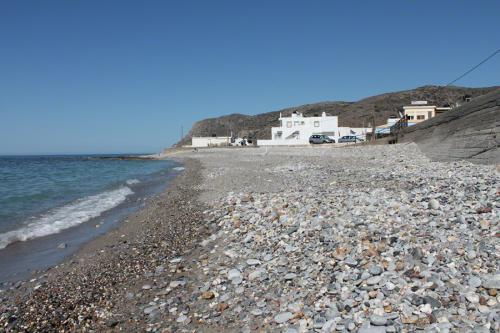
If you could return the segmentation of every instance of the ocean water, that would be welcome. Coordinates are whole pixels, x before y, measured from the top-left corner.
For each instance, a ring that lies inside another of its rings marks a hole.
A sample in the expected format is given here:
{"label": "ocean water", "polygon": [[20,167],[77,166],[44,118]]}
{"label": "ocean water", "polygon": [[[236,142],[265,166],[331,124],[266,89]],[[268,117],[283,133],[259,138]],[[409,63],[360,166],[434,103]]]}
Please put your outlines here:
{"label": "ocean water", "polygon": [[[68,239],[75,239],[70,230],[88,233],[90,229],[77,228],[86,223],[104,223],[98,218],[110,215],[109,211],[130,211],[130,207],[138,207],[142,205],[145,198],[160,191],[166,186],[168,179],[184,169],[171,160],[138,160],[104,159],[99,156],[20,156],[10,157],[0,157],[0,263],[10,248],[22,248],[25,256],[29,256],[29,252],[40,252],[36,247],[26,249],[26,244],[20,247],[20,243],[32,243],[43,244],[43,248],[52,248],[57,246],[39,241],[57,234],[68,235]],[[60,235],[52,238],[58,242],[66,239]],[[88,240],[89,236],[76,238]]]}

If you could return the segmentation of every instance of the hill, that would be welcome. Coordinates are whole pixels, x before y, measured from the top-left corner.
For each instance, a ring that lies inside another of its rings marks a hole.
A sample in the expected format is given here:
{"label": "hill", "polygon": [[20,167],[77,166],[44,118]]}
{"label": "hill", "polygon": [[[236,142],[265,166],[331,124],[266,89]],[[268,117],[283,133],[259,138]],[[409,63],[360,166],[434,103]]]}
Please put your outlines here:
{"label": "hill", "polygon": [[315,103],[254,115],[233,114],[216,118],[207,119],[196,122],[186,136],[176,144],[177,146],[190,144],[192,136],[229,136],[231,132],[238,137],[246,136],[258,139],[270,139],[272,126],[278,126],[278,119],[280,112],[284,115],[289,115],[295,111],[301,112],[306,116],[311,116],[325,112],[329,115],[338,116],[340,126],[358,127],[371,126],[374,117],[376,125],[384,124],[389,116],[398,115],[398,111],[413,100],[427,100],[431,104],[442,106],[451,105],[455,106],[463,102],[465,96],[474,98],[488,93],[500,87],[473,88],[461,87],[424,86],[415,89],[403,91],[387,93],[366,98],[356,102],[347,102],[339,101]]}

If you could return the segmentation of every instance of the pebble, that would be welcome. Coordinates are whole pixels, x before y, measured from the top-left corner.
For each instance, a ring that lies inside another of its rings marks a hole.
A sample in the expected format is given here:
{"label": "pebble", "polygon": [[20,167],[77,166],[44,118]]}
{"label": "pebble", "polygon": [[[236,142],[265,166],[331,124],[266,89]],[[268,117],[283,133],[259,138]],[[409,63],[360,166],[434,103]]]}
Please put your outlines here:
{"label": "pebble", "polygon": [[477,287],[481,286],[482,282],[480,278],[476,276],[471,276],[468,281],[468,285],[473,288],[477,288]]}
{"label": "pebble", "polygon": [[[500,331],[497,313],[500,284],[497,228],[499,177],[494,167],[459,161],[446,163],[429,161],[413,144],[328,149],[324,148],[298,150],[280,147],[264,156],[261,148],[197,153],[203,164],[203,180],[198,186],[208,197],[213,195],[193,229],[206,229],[200,239],[192,239],[203,246],[170,253],[170,245],[163,246],[159,238],[147,258],[141,257],[125,270],[115,269],[123,277],[145,277],[154,293],[140,291],[130,297],[127,306],[138,308],[135,314],[129,314],[131,321],[146,322],[146,331],[195,331],[201,327],[226,327],[243,332],[263,331],[304,332],[403,332]],[[103,295],[93,290],[79,299],[91,299],[104,317],[110,305],[96,300]],[[82,327],[91,331],[100,331],[99,323],[82,319]],[[141,252],[142,243],[122,243],[132,254]],[[9,318],[0,316],[1,327],[7,327]],[[53,290],[45,285],[34,294]],[[165,223],[150,235],[168,228]],[[101,286],[101,277],[94,278],[95,285]],[[26,309],[33,305],[27,298]],[[182,201],[186,206],[191,199]]]}
{"label": "pebble", "polygon": [[371,315],[370,318],[370,322],[372,325],[379,326],[383,326],[387,324],[387,318],[383,317],[385,316],[375,315]]}
{"label": "pebble", "polygon": [[432,209],[436,210],[440,208],[440,204],[437,200],[433,199],[431,199],[430,201],[429,199],[429,204]]}
{"label": "pebble", "polygon": [[381,279],[381,277],[379,276],[375,276],[368,278],[366,281],[367,284],[370,285],[375,285],[380,283]]}
{"label": "pebble", "polygon": [[500,289],[500,273],[498,274],[496,274],[486,275],[482,277],[482,286],[487,289]]}
{"label": "pebble", "polygon": [[255,259],[248,259],[247,262],[247,264],[251,266],[259,265],[262,263],[259,260]]}
{"label": "pebble", "polygon": [[228,271],[227,276],[229,280],[231,280],[236,278],[240,278],[241,276],[241,274],[239,270],[237,269],[232,269]]}
{"label": "pebble", "polygon": [[290,312],[282,312],[275,316],[274,319],[277,322],[275,323],[281,324],[286,322],[292,318],[293,316],[294,315]]}

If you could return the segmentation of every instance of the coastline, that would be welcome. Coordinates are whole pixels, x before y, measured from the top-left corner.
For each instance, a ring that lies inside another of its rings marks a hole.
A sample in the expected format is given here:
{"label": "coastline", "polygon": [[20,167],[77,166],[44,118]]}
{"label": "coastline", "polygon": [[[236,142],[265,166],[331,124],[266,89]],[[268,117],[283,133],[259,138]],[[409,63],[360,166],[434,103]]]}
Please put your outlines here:
{"label": "coastline", "polygon": [[[99,320],[93,315],[82,320],[81,315],[92,312],[92,308],[97,305],[108,309],[112,303],[116,308],[126,304],[122,301],[127,300],[127,293],[133,291],[140,299],[142,282],[159,283],[154,276],[155,269],[166,263],[169,258],[181,255],[204,230],[195,224],[201,219],[203,206],[196,202],[197,193],[196,186],[201,182],[199,162],[191,159],[182,159],[183,172],[170,181],[164,192],[150,199],[146,207],[128,216],[114,229],[86,243],[66,260],[59,264],[33,276],[29,281],[19,281],[13,288],[0,292],[0,327],[9,330],[43,331],[48,330],[74,330],[89,325],[93,327],[109,328],[128,318],[107,317],[103,312]],[[60,304],[60,311],[56,313],[43,306],[48,303]],[[29,306],[37,307],[36,316],[31,316]]]}
{"label": "coastline", "polygon": [[432,162],[421,153],[415,144],[332,148],[207,149],[196,151],[180,151],[168,157],[184,163],[185,169],[172,183],[168,190],[114,231],[91,242],[71,260],[50,271],[45,283],[34,281],[3,297],[0,321],[10,331],[24,330],[194,332],[311,331],[334,332],[474,331],[486,332],[498,330],[497,311],[500,303],[498,262],[499,236],[499,171],[493,166],[474,165],[468,162]]}

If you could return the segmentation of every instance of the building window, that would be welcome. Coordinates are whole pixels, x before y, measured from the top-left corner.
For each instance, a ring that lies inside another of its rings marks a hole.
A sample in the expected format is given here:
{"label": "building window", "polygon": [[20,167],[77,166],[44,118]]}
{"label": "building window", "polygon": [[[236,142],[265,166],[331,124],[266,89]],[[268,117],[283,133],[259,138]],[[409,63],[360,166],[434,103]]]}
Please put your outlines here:
{"label": "building window", "polygon": [[295,121],[294,124],[294,126],[299,126],[300,122],[299,121]]}
{"label": "building window", "polygon": [[301,121],[301,125],[305,125],[305,122],[303,121]]}
{"label": "building window", "polygon": [[417,120],[425,120],[425,116],[423,115],[417,115]]}
{"label": "building window", "polygon": [[413,120],[414,118],[414,116],[412,115],[407,115],[407,119],[409,120]]}
{"label": "building window", "polygon": [[320,122],[318,121],[314,121],[314,127],[319,127],[320,126]]}
{"label": "building window", "polygon": [[291,128],[292,126],[292,122],[291,121],[287,121],[287,128]]}

